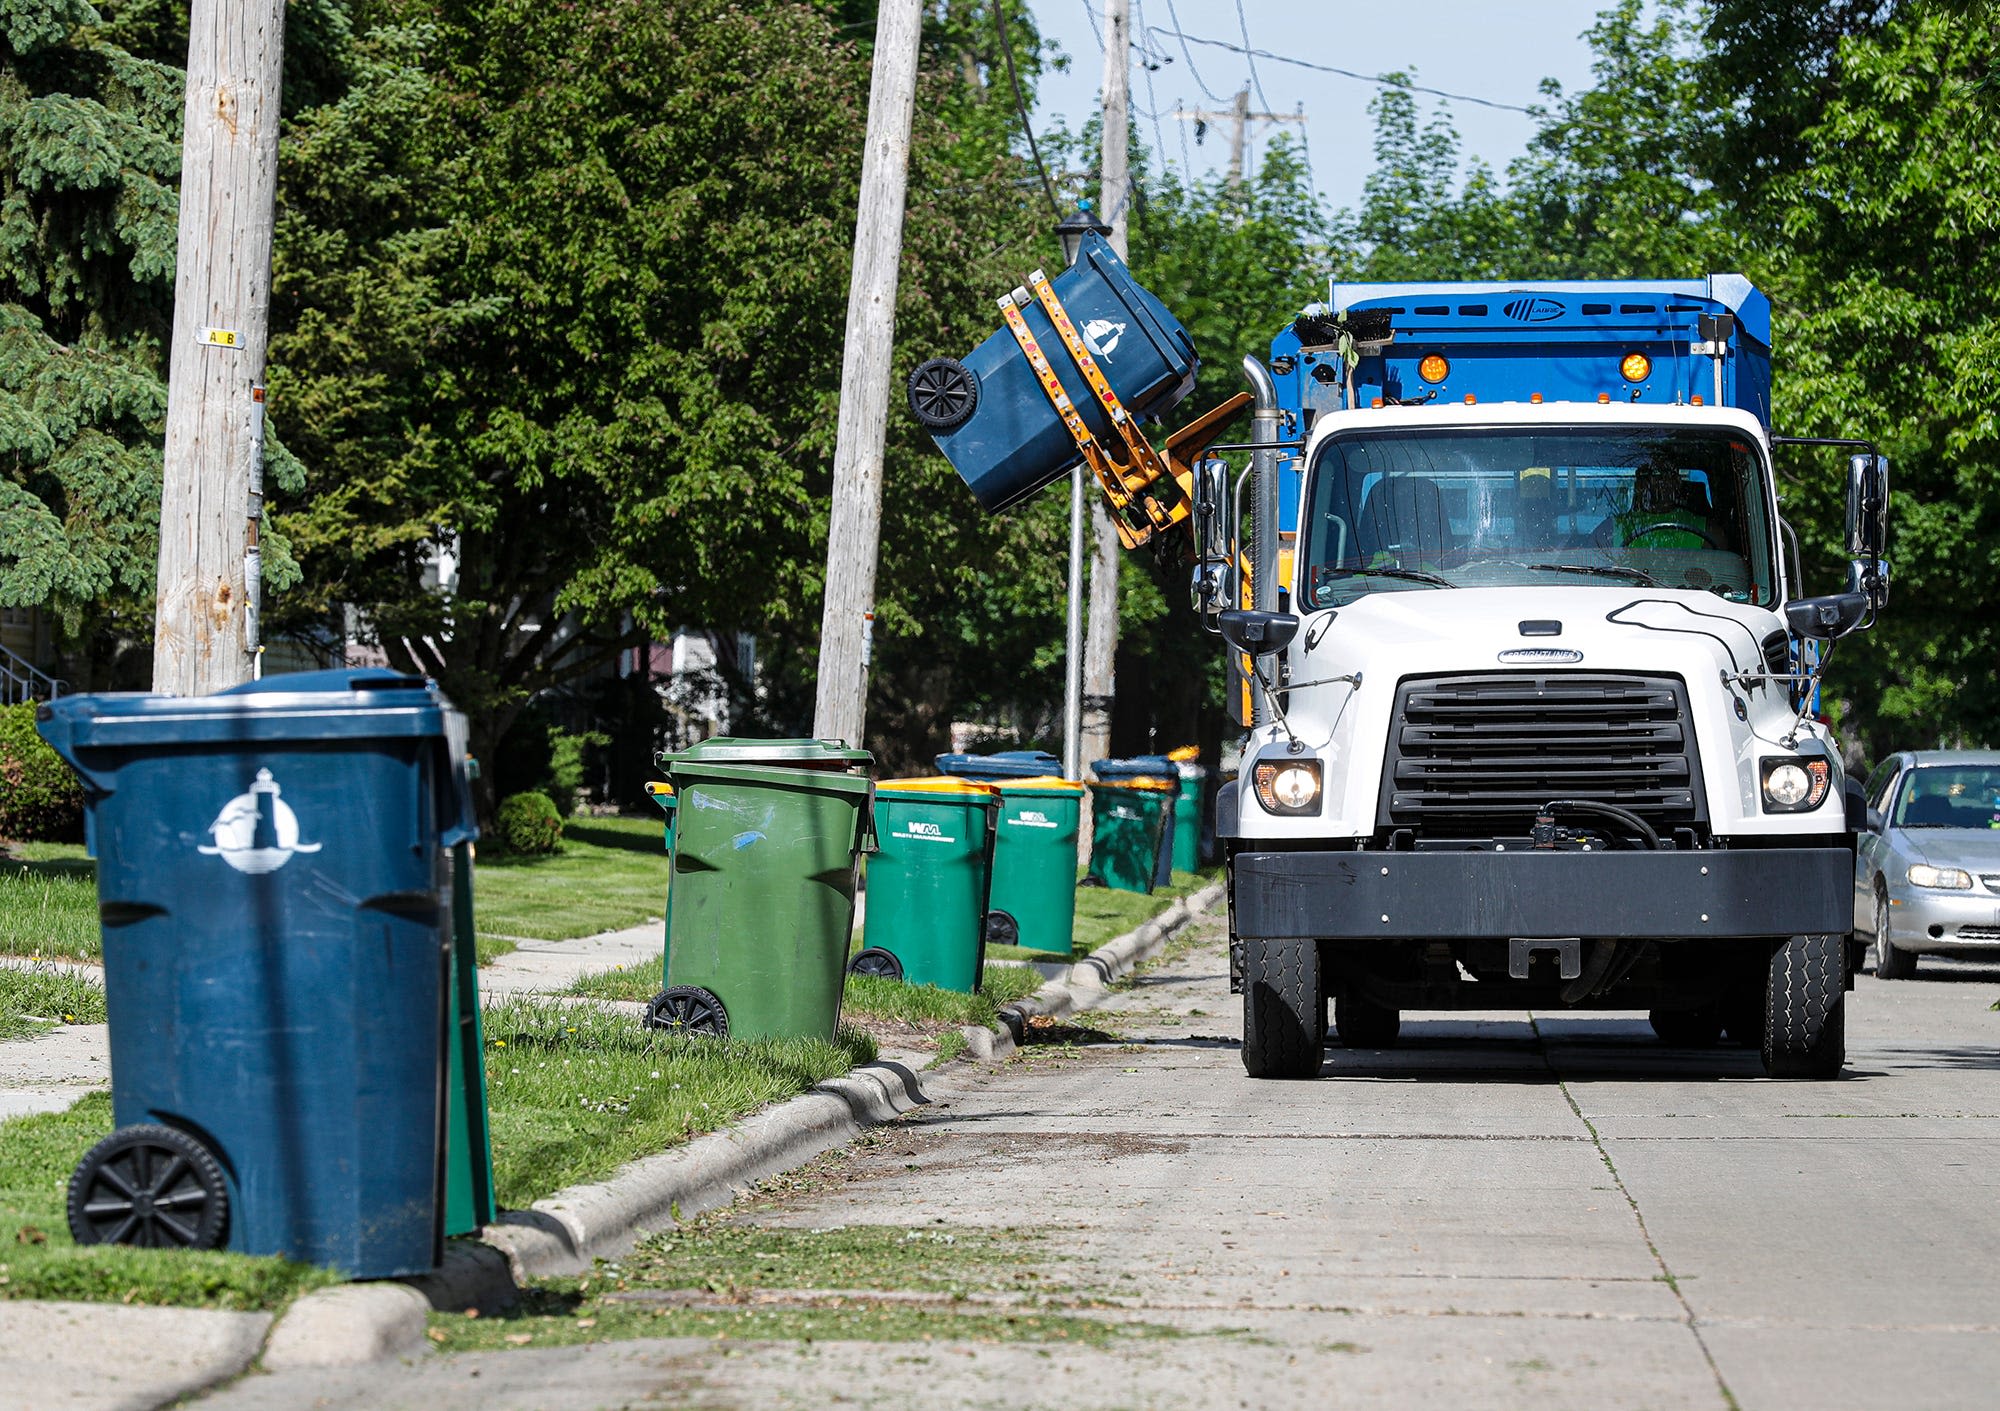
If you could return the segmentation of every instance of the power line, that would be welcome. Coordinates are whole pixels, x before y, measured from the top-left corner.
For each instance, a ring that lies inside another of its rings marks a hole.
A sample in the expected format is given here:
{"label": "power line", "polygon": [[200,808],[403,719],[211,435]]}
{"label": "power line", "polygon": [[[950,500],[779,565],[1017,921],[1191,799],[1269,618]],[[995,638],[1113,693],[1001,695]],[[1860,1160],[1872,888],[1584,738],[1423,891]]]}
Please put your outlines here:
{"label": "power line", "polygon": [[1007,30],[1002,0],[993,0],[993,15],[1015,100],[1015,105],[1052,214],[1060,220],[1062,213],[1046,168],[1041,157],[1026,107]]}
{"label": "power line", "polygon": [[1420,84],[1393,75],[1367,74],[1242,45],[1184,34],[1177,29],[1162,32],[1172,34],[1184,47],[1191,44],[1213,47],[1365,83],[1435,96],[1452,101],[1469,103],[1488,108],[1540,117],[1547,113],[1543,108],[1509,103],[1458,93]]}
{"label": "power line", "polygon": [[1103,48],[1103,36],[1096,7],[1091,0],[1081,0],[1084,9],[1096,41],[1101,53]]}
{"label": "power line", "polygon": [[1259,103],[1269,112],[1271,104],[1262,86],[1254,58],[1255,51],[1251,46],[1243,0],[1236,0],[1236,8],[1244,53],[1250,79],[1255,89]]}
{"label": "power line", "polygon": [[[1150,62],[1142,62],[1148,94],[1148,106],[1147,113],[1155,132],[1155,157],[1163,169],[1169,160],[1160,123],[1160,117],[1157,97],[1154,86],[1153,73],[1156,65]],[[1142,0],[1134,0],[1134,13],[1140,27],[1139,33],[1145,33]]]}
{"label": "power line", "polygon": [[1173,0],[1166,0],[1172,26],[1171,33],[1180,39],[1183,54],[1187,61],[1190,73],[1197,85],[1211,101],[1219,103],[1229,101],[1206,85],[1194,63],[1191,52],[1188,47],[1189,39],[1182,30]]}

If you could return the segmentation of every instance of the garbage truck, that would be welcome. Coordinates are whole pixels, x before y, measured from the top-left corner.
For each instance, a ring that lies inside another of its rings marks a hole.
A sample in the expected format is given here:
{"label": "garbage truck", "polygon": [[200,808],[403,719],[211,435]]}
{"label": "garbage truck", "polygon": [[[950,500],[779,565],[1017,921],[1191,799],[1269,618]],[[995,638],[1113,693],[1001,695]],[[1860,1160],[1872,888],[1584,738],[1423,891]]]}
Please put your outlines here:
{"label": "garbage truck", "polygon": [[[1677,280],[1333,285],[1242,367],[1249,389],[1176,430],[1156,456],[1136,427],[1169,411],[1192,387],[1198,358],[1185,330],[1094,236],[1067,271],[999,299],[1007,324],[965,359],[930,359],[911,374],[910,407],[984,506],[1003,510],[1081,463],[1095,472],[1129,547],[1192,532],[1194,608],[1230,654],[1233,717],[1246,732],[1237,778],[1217,792],[1215,830],[1227,865],[1231,986],[1243,997],[1245,1066],[1252,1077],[1306,1079],[1320,1073],[1329,1031],[1347,1048],[1395,1043],[1405,1010],[1641,1011],[1669,1044],[1754,1046],[1772,1077],[1833,1078],[1844,1064],[1845,1000],[1859,956],[1850,928],[1854,839],[1866,810],[1818,707],[1820,672],[1837,640],[1871,625],[1887,604],[1888,464],[1871,442],[1772,434],[1770,302],[1739,274]],[[1822,474],[1830,450],[1846,455],[1845,586],[1812,596],[1773,458]],[[1247,406],[1250,441],[1217,439]]]}
{"label": "garbage truck", "polygon": [[[1858,958],[1850,927],[1857,797],[1817,703],[1820,671],[1837,639],[1870,626],[1887,601],[1888,464],[1871,443],[1772,434],[1770,303],[1747,280],[1729,275],[1637,282],[1336,284],[1275,338],[1269,361],[1243,359],[1254,407],[1247,458],[1206,457],[1193,466],[1194,606],[1231,653],[1245,743],[1237,781],[1219,793],[1217,827],[1227,864],[1232,988],[1243,996],[1245,1069],[1255,1078],[1310,1079],[1320,1072],[1329,1031],[1346,1048],[1392,1045],[1406,1010],[1641,1011],[1670,1045],[1752,1045],[1771,1077],[1834,1078],[1843,1065],[1845,1000]],[[1845,590],[1812,596],[1773,457],[1824,462],[1823,446],[1846,454]]]}

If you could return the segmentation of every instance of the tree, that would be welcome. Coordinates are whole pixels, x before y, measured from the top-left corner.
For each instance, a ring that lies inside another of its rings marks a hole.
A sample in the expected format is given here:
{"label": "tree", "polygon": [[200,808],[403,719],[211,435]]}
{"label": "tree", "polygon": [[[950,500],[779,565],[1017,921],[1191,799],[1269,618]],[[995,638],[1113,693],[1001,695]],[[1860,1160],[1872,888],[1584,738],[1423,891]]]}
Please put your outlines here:
{"label": "tree", "polygon": [[0,135],[14,160],[0,169],[0,604],[41,606],[52,613],[72,657],[73,685],[104,681],[123,637],[148,637],[157,537],[161,434],[165,409],[165,339],[171,311],[182,77],[178,71],[128,51],[84,0],[0,0]]}

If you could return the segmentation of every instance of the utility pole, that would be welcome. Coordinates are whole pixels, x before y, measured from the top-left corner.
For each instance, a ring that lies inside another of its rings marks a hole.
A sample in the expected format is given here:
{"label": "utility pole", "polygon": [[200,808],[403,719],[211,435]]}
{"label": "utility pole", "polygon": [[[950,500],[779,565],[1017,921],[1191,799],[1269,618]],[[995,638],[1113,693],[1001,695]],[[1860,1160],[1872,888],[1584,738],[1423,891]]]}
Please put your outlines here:
{"label": "utility pole", "polygon": [[[1091,556],[1088,626],[1085,654],[1079,767],[1109,755],[1118,626],[1118,572],[1122,550],[1116,528],[1101,496],[1091,496],[1093,545]],[[1128,150],[1129,58],[1130,39],[1129,0],[1107,0],[1105,12],[1100,205],[1106,222],[1112,227],[1109,243],[1122,260],[1127,256],[1130,200]]]}
{"label": "utility pole", "polygon": [[206,694],[239,684],[254,674],[257,641],[264,383],[282,71],[284,0],[193,0],[190,17],[174,312],[164,455],[155,636],[154,690],[185,695]]}
{"label": "utility pole", "polygon": [[878,10],[869,114],[858,204],[837,426],[814,734],[859,746],[863,741],[878,548],[885,441],[906,188],[923,0],[881,0]]}
{"label": "utility pole", "polygon": [[1240,188],[1243,181],[1248,124],[1253,121],[1268,123],[1290,122],[1304,124],[1307,119],[1302,109],[1288,115],[1251,111],[1249,107],[1249,90],[1247,86],[1237,92],[1229,113],[1219,113],[1203,109],[1176,109],[1170,116],[1180,120],[1197,122],[1197,140],[1209,123],[1230,123],[1231,137],[1230,158],[1227,170],[1228,185],[1233,190]]}

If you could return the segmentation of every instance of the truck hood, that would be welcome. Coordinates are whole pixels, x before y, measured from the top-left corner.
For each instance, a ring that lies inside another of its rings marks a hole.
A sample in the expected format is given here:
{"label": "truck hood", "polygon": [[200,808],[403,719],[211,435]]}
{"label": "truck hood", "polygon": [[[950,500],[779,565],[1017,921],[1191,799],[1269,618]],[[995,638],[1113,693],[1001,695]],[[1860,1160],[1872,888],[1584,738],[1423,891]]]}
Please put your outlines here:
{"label": "truck hood", "polygon": [[1309,651],[1294,648],[1293,679],[1301,682],[1337,672],[1382,670],[1395,676],[1442,670],[1666,671],[1690,679],[1764,670],[1762,642],[1782,625],[1773,611],[1699,592],[1626,586],[1552,588],[1534,586],[1374,592],[1344,607],[1313,614],[1303,624],[1298,640],[1315,644]]}

